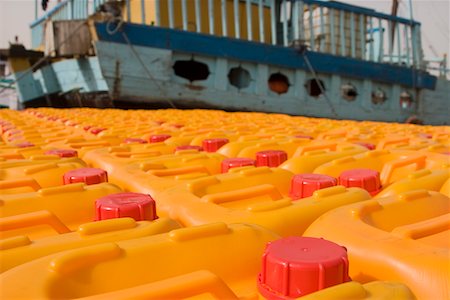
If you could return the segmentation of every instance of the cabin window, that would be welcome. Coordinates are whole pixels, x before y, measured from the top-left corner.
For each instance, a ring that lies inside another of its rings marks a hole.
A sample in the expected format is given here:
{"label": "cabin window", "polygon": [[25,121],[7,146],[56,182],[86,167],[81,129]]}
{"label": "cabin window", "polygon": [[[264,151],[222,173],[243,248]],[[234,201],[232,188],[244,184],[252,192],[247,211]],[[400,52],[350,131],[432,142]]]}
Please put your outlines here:
{"label": "cabin window", "polygon": [[410,93],[406,91],[402,91],[400,95],[400,105],[402,109],[411,109],[413,106],[413,99],[411,93]]}
{"label": "cabin window", "polygon": [[341,86],[341,95],[345,100],[350,101],[354,101],[358,95],[357,90],[355,86],[349,83],[348,83]]}
{"label": "cabin window", "polygon": [[274,73],[270,75],[268,82],[269,89],[274,92],[278,94],[283,94],[288,92],[290,84],[288,78],[283,74],[279,72],[278,73]]}
{"label": "cabin window", "polygon": [[177,76],[187,79],[191,82],[199,80],[203,80],[207,79],[210,73],[208,66],[204,63],[193,60],[177,60],[173,66],[174,71]]}
{"label": "cabin window", "polygon": [[304,86],[307,91],[308,95],[312,97],[317,97],[321,95],[322,94],[322,90],[325,91],[326,89],[323,81],[319,79],[310,79],[305,82]]}
{"label": "cabin window", "polygon": [[382,89],[378,89],[372,92],[372,103],[376,105],[381,104],[385,102],[387,98],[386,94]]}
{"label": "cabin window", "polygon": [[250,85],[251,79],[250,72],[245,69],[240,66],[235,68],[230,69],[229,73],[228,74],[229,83],[233,86],[239,89],[246,88]]}

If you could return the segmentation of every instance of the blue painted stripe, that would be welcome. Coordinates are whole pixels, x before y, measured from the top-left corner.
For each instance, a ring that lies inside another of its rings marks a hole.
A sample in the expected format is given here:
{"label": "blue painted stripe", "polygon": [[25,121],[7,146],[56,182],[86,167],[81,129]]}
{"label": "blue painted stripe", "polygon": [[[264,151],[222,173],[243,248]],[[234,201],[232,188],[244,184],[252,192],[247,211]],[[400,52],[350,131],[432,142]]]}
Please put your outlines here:
{"label": "blue painted stripe", "polygon": [[[190,53],[216,57],[221,57],[234,60],[281,66],[285,68],[308,70],[303,56],[295,49],[234,39],[164,28],[136,24],[124,23],[120,31],[113,35],[107,33],[105,23],[96,23],[98,38],[103,41],[127,44],[123,34],[124,32],[133,45],[166,49],[184,53]],[[309,51],[307,55],[316,72],[333,74],[364,79],[370,79],[381,82],[396,83],[410,87],[434,89],[437,78],[425,72],[404,67],[365,61],[322,53]]]}

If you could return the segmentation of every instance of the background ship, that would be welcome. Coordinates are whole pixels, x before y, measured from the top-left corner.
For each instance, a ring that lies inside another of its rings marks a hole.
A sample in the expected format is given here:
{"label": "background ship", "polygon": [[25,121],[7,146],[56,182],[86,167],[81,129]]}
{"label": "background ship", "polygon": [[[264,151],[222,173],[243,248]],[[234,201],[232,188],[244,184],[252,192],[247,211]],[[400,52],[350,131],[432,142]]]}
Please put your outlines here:
{"label": "background ship", "polygon": [[332,1],[302,0],[154,0],[101,1],[65,0],[31,24],[33,50],[27,50],[17,44],[1,52],[1,58],[8,61],[13,74],[14,83],[0,89],[4,91],[14,85],[19,98],[18,108],[43,105],[60,106],[215,108],[230,110],[271,112],[330,118],[403,122],[422,122],[428,124],[448,124],[450,85],[447,76],[445,56],[441,61],[435,61],[439,75],[432,75],[426,70],[433,66],[423,58],[420,23],[414,20],[381,13],[365,8]]}

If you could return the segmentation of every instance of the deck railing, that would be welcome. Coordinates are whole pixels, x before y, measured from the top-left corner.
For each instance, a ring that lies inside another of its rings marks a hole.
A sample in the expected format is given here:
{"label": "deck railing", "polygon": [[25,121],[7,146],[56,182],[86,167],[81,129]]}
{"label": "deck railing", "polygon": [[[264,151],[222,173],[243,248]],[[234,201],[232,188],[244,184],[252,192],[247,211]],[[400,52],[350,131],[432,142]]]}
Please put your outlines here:
{"label": "deck railing", "polygon": [[[125,21],[209,34],[288,47],[300,44],[306,45],[310,50],[375,62],[395,64],[421,69],[425,68],[423,58],[420,34],[420,22],[377,12],[371,9],[341,3],[315,0],[125,0],[123,6],[123,17]],[[43,24],[46,19],[59,20],[83,19],[94,12],[97,7],[105,2],[105,0],[65,0],[41,18],[32,23],[33,48],[42,44]]]}
{"label": "deck railing", "polygon": [[39,48],[43,44],[44,32],[45,20],[80,20],[87,19],[89,15],[93,14],[98,7],[108,0],[64,0],[59,3],[50,10],[43,16],[37,19],[30,24],[31,33],[32,37],[32,43],[31,41],[32,48]]}

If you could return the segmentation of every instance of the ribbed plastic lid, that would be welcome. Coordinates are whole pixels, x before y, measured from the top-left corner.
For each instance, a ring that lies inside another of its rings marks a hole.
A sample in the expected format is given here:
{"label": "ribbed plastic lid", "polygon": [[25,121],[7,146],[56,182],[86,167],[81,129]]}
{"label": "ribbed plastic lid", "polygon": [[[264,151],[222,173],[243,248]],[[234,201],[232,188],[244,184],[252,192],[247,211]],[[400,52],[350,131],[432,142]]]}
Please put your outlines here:
{"label": "ribbed plastic lid", "polygon": [[327,175],[317,174],[297,174],[291,179],[290,197],[294,200],[312,196],[315,191],[321,189],[329,187],[336,186],[337,184],[337,179],[333,177]]}
{"label": "ribbed plastic lid", "polygon": [[19,143],[15,145],[15,147],[22,148],[34,147],[36,145],[30,142],[26,141],[26,142]]}
{"label": "ribbed plastic lid", "polygon": [[154,200],[149,194],[133,193],[130,192],[126,193],[120,193],[108,195],[96,200],[96,221],[117,218],[130,217],[138,221],[146,220],[151,221],[157,219],[158,217],[156,213],[156,205]]}
{"label": "ribbed plastic lid", "polygon": [[49,150],[44,153],[47,155],[56,155],[62,158],[74,157],[78,157],[78,153],[76,150],[68,149],[52,149],[54,150]]}
{"label": "ribbed plastic lid", "polygon": [[165,134],[154,134],[156,135],[152,135],[149,137],[149,141],[150,143],[154,143],[163,142],[171,137],[171,135]]}
{"label": "ribbed plastic lid", "polygon": [[83,182],[87,184],[87,185],[96,184],[109,181],[108,180],[107,172],[104,170],[96,168],[79,168],[81,169],[76,169],[66,172],[63,176],[63,180],[64,184],[76,183]]}
{"label": "ribbed plastic lid", "polygon": [[261,151],[256,153],[256,165],[257,167],[264,166],[273,167],[277,167],[285,161],[287,160],[287,154],[285,151],[279,150],[267,150],[265,151]]}
{"label": "ribbed plastic lid", "polygon": [[363,146],[370,150],[375,150],[376,146],[377,145],[371,144],[373,143],[361,142],[356,142],[355,144]]}
{"label": "ribbed plastic lid", "polygon": [[209,152],[215,152],[221,147],[229,142],[230,141],[226,138],[214,138],[210,139],[204,139],[202,143],[204,151]]}
{"label": "ribbed plastic lid", "polygon": [[175,151],[188,150],[194,150],[203,151],[203,147],[202,146],[192,145],[180,145],[182,146],[177,146],[175,150]]}
{"label": "ribbed plastic lid", "polygon": [[226,158],[228,159],[224,159],[221,164],[221,172],[223,173],[227,173],[229,169],[238,167],[249,166],[255,166],[255,160],[254,160],[250,158]]}
{"label": "ribbed plastic lid", "polygon": [[369,169],[351,169],[353,170],[348,170],[341,173],[339,177],[339,184],[348,187],[357,187],[362,188],[368,191],[371,195],[375,195],[379,192],[381,188],[380,175],[378,171]]}
{"label": "ribbed plastic lid", "polygon": [[258,277],[257,285],[261,295],[268,299],[292,299],[312,293],[322,289],[346,282],[351,280],[348,274],[348,269],[349,265],[346,249],[332,242],[320,238],[302,237],[288,237],[268,243],[262,258],[262,270]]}
{"label": "ribbed plastic lid", "polygon": [[90,128],[90,133],[94,134],[95,135],[96,135],[105,130],[107,129],[105,128],[92,128],[91,130]]}
{"label": "ribbed plastic lid", "polygon": [[147,141],[143,139],[139,138],[126,138],[125,140],[124,138],[124,143],[129,144],[137,143],[139,144],[143,144],[147,143]]}

